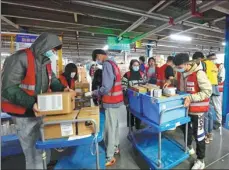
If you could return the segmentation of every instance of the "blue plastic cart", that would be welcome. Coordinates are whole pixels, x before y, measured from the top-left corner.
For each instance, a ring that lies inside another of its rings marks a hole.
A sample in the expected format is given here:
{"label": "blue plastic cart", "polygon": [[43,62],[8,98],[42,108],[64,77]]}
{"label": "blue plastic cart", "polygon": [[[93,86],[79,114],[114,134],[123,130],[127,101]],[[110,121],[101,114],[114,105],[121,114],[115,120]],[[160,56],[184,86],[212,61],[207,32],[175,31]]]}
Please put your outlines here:
{"label": "blue plastic cart", "polygon": [[[10,134],[12,135],[7,135],[1,136],[1,156],[4,157],[8,156],[15,155],[22,153],[22,149],[18,138],[16,134]],[[1,120],[11,120],[12,117],[9,115],[5,113],[1,113]]]}
{"label": "blue plastic cart", "polygon": [[[143,113],[141,114],[137,113],[130,105],[130,109],[129,116],[133,115],[138,118],[149,126],[148,128],[134,132],[133,131],[132,127],[129,127],[129,134],[128,136],[134,147],[142,154],[143,158],[147,161],[151,168],[156,169],[170,169],[174,167],[182,162],[190,156],[187,152],[187,142],[188,122],[191,120],[188,116],[188,109],[184,108],[183,103],[183,98],[187,94],[181,94],[181,95],[163,99],[154,98],[144,94],[140,94],[143,106]],[[177,142],[164,136],[162,138],[162,132],[175,127],[186,124],[185,147],[183,147]],[[129,117],[129,121],[131,120]]]}
{"label": "blue plastic cart", "polygon": [[[96,154],[95,152],[96,162],[95,167],[91,167],[90,169],[100,169],[100,168],[104,169],[105,163],[105,153],[101,147],[99,150],[99,144],[97,144],[103,140],[103,136],[104,126],[105,117],[104,113],[100,113],[100,129],[99,133],[98,131],[95,120],[91,119],[78,119],[71,121],[56,121],[45,123],[43,123],[40,129],[42,137],[42,141],[37,141],[36,146],[37,149],[41,149],[43,152],[42,156],[44,169],[47,169],[46,156],[46,149],[59,148],[69,147],[78,146],[86,146],[90,148],[90,146],[95,145]],[[85,122],[90,120],[93,124],[95,129],[95,133],[92,136],[80,139],[70,140],[67,138],[62,139],[44,140],[44,129],[43,131],[44,126],[63,123],[70,123]],[[73,158],[77,158],[77,155],[74,154],[80,153],[75,150],[71,158],[65,157],[61,160],[59,162],[56,168],[57,169],[67,168],[63,165],[69,165],[68,161]],[[68,168],[72,168],[76,169],[80,167],[70,167]],[[102,161],[99,160],[102,155]],[[90,155],[87,156],[90,157]]]}

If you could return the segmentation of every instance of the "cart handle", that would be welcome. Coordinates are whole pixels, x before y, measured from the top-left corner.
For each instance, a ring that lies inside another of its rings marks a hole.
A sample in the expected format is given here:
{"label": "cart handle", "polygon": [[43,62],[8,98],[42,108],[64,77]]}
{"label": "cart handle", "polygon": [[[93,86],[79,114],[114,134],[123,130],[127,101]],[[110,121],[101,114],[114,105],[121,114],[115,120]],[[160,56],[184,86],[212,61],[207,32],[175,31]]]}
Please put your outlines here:
{"label": "cart handle", "polygon": [[95,134],[93,135],[97,137],[98,135],[98,128],[95,120],[93,119],[77,119],[75,120],[68,120],[58,121],[54,121],[43,123],[42,123],[40,128],[42,140],[43,142],[45,141],[44,136],[44,128],[45,126],[58,124],[65,123],[78,123],[90,121],[92,122],[95,130],[94,129],[95,133],[94,131]]}
{"label": "cart handle", "polygon": [[[184,105],[181,105],[174,107],[162,110],[160,116],[160,125],[161,123],[162,117],[164,113],[169,111],[181,108],[186,107]],[[188,109],[187,107],[185,117],[189,116],[188,115]]]}

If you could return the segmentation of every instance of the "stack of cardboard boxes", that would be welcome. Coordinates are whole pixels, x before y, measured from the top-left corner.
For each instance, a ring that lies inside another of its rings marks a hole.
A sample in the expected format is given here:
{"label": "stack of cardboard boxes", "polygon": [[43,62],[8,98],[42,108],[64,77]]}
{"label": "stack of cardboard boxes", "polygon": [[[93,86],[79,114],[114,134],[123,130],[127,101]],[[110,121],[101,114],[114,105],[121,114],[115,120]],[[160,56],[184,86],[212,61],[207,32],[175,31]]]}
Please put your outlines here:
{"label": "stack of cardboard boxes", "polygon": [[88,82],[87,77],[87,73],[85,68],[83,67],[78,67],[78,78],[79,80],[78,81],[83,83],[87,83]]}
{"label": "stack of cardboard boxes", "polygon": [[[61,121],[66,120],[73,120],[83,118],[85,119],[90,118],[95,119],[98,125],[99,123],[99,108],[97,107],[91,107],[85,108],[79,111],[80,110],[74,110],[75,108],[75,97],[72,92],[63,92],[59,93],[46,93],[39,95],[38,96],[38,108],[40,111],[37,115],[43,116],[43,122]],[[67,137],[79,135],[88,135],[92,133],[94,133],[93,125],[89,122],[83,122],[81,123],[64,123],[52,125],[48,125],[44,127],[44,138],[47,139],[65,138]]]}
{"label": "stack of cardboard boxes", "polygon": [[83,107],[89,107],[91,106],[91,102],[90,98],[85,97],[85,93],[89,92],[90,90],[90,84],[88,83],[76,82],[75,85],[75,89],[76,93],[80,95],[77,95],[76,102],[75,104],[77,109],[79,109]]}

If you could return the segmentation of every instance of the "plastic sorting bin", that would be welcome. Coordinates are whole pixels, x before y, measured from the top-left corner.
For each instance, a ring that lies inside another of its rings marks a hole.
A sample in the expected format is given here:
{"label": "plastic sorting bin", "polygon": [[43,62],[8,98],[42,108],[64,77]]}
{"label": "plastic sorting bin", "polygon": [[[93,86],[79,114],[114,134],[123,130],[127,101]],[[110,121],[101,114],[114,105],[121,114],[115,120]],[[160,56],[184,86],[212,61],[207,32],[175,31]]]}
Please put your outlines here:
{"label": "plastic sorting bin", "polygon": [[130,89],[127,90],[129,105],[130,109],[136,112],[137,114],[142,115],[143,109],[142,97],[142,93],[139,93]]}
{"label": "plastic sorting bin", "polygon": [[[187,109],[183,107],[171,110],[165,111],[165,110],[174,108],[180,106],[184,104],[184,100],[183,98],[188,95],[184,93],[179,93],[180,95],[170,97],[160,98],[155,98],[150,96],[146,94],[142,94],[142,103],[144,103],[143,106],[143,116],[147,118],[157,124],[160,125],[186,116],[186,113]],[[166,111],[163,113],[161,112]],[[160,115],[163,114],[162,116]]]}

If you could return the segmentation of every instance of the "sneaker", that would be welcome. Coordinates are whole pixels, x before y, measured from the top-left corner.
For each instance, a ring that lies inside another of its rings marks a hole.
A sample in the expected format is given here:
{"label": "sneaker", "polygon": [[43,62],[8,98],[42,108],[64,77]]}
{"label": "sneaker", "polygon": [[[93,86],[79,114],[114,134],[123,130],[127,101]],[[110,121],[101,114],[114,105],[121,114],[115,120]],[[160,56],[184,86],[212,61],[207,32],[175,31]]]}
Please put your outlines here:
{"label": "sneaker", "polygon": [[195,153],[195,151],[191,145],[189,148],[188,146],[188,151],[189,155],[194,155]]}
{"label": "sneaker", "polygon": [[210,140],[206,135],[205,140],[206,145],[207,144],[210,144]]}
{"label": "sneaker", "polygon": [[208,135],[209,140],[212,141],[213,141],[213,135],[214,134],[210,133]]}
{"label": "sneaker", "polygon": [[116,159],[114,157],[112,158],[108,158],[107,157],[105,166],[111,166],[115,164],[116,163]]}
{"label": "sneaker", "polygon": [[205,168],[205,164],[204,161],[198,160],[197,160],[193,166],[192,169],[195,170],[203,170]]}
{"label": "sneaker", "polygon": [[114,154],[116,155],[120,154],[120,151],[119,146],[118,148],[116,145]]}

